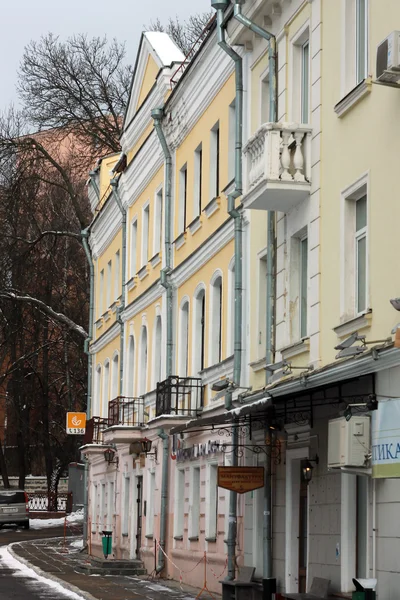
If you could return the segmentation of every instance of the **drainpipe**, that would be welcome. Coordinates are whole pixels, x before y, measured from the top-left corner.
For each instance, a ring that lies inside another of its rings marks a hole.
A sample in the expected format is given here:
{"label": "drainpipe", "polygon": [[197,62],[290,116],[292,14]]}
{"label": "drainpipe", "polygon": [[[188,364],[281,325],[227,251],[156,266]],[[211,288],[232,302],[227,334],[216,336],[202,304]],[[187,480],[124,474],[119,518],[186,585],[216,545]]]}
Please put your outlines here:
{"label": "drainpipe", "polygon": [[[268,238],[267,271],[266,342],[266,358],[267,364],[274,362],[275,346],[275,244],[276,233],[275,214],[272,210],[268,212]],[[276,587],[276,581],[272,576],[272,469],[271,452],[266,458],[266,476],[264,492],[263,546],[263,599],[271,599]],[[241,9],[242,0],[235,0],[234,11],[234,18],[246,27],[256,34],[267,40],[269,47],[269,87],[270,91],[269,108],[269,122],[277,122],[277,105],[276,100],[277,96],[276,71],[276,39],[274,35],[256,24],[242,14]],[[271,441],[269,432],[267,438]]]}
{"label": "drainpipe", "polygon": [[[212,0],[211,5],[217,12],[217,35],[218,45],[228,54],[235,64],[235,85],[236,89],[235,108],[235,184],[233,192],[228,195],[228,213],[234,220],[234,246],[235,268],[234,315],[234,356],[233,383],[240,387],[242,352],[242,215],[235,206],[235,200],[242,195],[242,139],[243,117],[243,76],[242,57],[225,41],[224,16],[224,11],[230,4],[230,0]],[[235,576],[235,560],[237,525],[237,493],[231,491],[229,498],[229,513],[227,546],[228,560],[228,567],[227,580],[233,580]],[[225,410],[232,410],[232,392],[228,392],[225,397]],[[238,445],[238,428],[234,426],[232,430],[232,443],[234,447]],[[234,451],[232,459],[232,466],[238,466],[238,457]]]}
{"label": "drainpipe", "polygon": [[[90,343],[93,337],[94,303],[94,268],[92,255],[88,241],[89,235],[89,229],[87,228],[81,232],[83,246],[89,266],[90,282],[89,309],[89,327],[88,336],[85,340],[84,345],[84,350],[87,355],[88,359],[87,392],[87,406],[86,411],[87,419],[90,419],[91,415],[92,393],[92,373],[93,357],[90,351]],[[88,474],[88,461],[85,457],[84,464],[84,510],[83,533],[83,538],[86,544],[87,539],[88,525],[88,492],[87,488]]]}
{"label": "drainpipe", "polygon": [[172,376],[173,354],[173,291],[172,286],[169,280],[169,275],[172,269],[171,230],[171,222],[172,208],[171,204],[172,196],[172,159],[162,126],[162,121],[164,114],[164,110],[162,106],[151,110],[151,115],[154,121],[154,126],[158,136],[165,158],[165,227],[164,231],[165,249],[165,265],[160,274],[160,280],[161,284],[166,290],[167,301],[166,312],[167,341],[166,346],[167,353],[166,360],[166,377]]}
{"label": "drainpipe", "polygon": [[122,258],[121,262],[122,272],[122,293],[121,304],[117,309],[117,320],[120,325],[121,330],[120,333],[120,358],[119,362],[120,372],[120,395],[123,396],[123,381],[124,361],[125,327],[121,316],[125,306],[125,296],[126,274],[126,259],[127,237],[127,212],[122,203],[118,189],[118,180],[114,177],[110,182],[115,199],[122,216]]}
{"label": "drainpipe", "polygon": [[160,539],[159,544],[160,546],[158,558],[158,564],[155,572],[158,574],[165,568],[165,559],[163,551],[165,552],[166,542],[166,525],[167,521],[166,517],[167,513],[168,489],[168,472],[169,450],[169,437],[163,429],[158,429],[158,437],[162,439],[163,443],[163,455],[161,491],[161,503],[160,526]]}

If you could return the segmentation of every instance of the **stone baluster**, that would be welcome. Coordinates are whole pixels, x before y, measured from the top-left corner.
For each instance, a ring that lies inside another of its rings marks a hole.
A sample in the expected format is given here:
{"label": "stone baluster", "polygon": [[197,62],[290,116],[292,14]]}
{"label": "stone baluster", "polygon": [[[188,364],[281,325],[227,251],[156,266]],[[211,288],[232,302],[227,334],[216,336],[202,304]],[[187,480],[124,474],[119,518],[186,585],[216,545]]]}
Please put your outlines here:
{"label": "stone baluster", "polygon": [[281,176],[281,180],[286,181],[291,181],[293,180],[292,176],[289,171],[290,167],[290,161],[291,163],[290,157],[289,144],[289,140],[291,136],[291,132],[285,128],[282,132],[282,146],[281,163],[282,171]]}
{"label": "stone baluster", "polygon": [[302,145],[302,141],[304,136],[304,132],[295,132],[294,134],[295,144],[296,146],[293,160],[293,164],[295,169],[294,180],[298,182],[305,182],[304,171],[304,159]]}

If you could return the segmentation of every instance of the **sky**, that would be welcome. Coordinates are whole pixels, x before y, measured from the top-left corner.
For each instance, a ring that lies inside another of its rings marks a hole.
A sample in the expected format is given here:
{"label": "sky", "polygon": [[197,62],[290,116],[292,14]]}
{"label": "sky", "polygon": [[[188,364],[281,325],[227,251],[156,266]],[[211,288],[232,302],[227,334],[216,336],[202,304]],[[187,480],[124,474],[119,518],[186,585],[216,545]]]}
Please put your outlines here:
{"label": "sky", "polygon": [[107,35],[110,39],[115,37],[120,41],[126,41],[128,62],[133,63],[135,58],[138,45],[143,26],[158,18],[163,22],[167,22],[169,17],[178,15],[183,20],[192,14],[210,10],[211,0],[120,0],[113,2],[102,0],[70,0],[66,3],[49,0],[18,0],[2,3],[1,18],[0,55],[2,59],[0,63],[0,110],[4,110],[11,102],[18,103],[16,90],[17,72],[24,48],[32,40],[38,40],[41,36],[50,32],[64,39],[75,33],[87,33],[90,37]]}

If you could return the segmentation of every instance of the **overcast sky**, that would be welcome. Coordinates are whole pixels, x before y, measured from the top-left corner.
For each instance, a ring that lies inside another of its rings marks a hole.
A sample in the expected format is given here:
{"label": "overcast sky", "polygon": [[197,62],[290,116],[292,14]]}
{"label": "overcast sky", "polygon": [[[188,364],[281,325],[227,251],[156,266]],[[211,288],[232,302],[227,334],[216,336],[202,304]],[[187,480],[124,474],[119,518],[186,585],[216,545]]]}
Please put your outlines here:
{"label": "overcast sky", "polygon": [[110,38],[116,37],[119,41],[126,41],[129,61],[133,64],[142,28],[158,17],[162,22],[166,22],[169,16],[179,15],[182,20],[191,14],[210,10],[210,0],[118,0],[70,0],[64,3],[57,0],[9,0],[3,0],[1,9],[0,60],[0,109],[4,109],[10,102],[16,102],[17,98],[15,89],[18,66],[23,53],[24,46],[31,40],[38,40],[42,34],[50,32],[65,38],[75,33],[86,33],[91,36],[106,36]]}

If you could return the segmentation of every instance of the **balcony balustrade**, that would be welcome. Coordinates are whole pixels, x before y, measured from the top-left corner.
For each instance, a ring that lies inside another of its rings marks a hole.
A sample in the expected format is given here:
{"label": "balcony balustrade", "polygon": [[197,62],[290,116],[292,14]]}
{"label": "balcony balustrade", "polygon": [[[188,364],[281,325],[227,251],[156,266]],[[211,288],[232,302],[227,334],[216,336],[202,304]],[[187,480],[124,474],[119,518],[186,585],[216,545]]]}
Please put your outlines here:
{"label": "balcony balustrade", "polygon": [[109,402],[108,415],[109,426],[123,425],[124,426],[139,426],[144,424],[144,402],[143,398],[137,398],[131,397],[119,396]]}
{"label": "balcony balustrade", "polygon": [[306,126],[293,123],[264,123],[249,140],[243,150],[245,158],[246,179],[242,201],[245,208],[288,212],[310,194],[311,182],[311,128]]}
{"label": "balcony balustrade", "polygon": [[195,417],[202,411],[203,405],[203,391],[202,380],[198,378],[171,376],[165,380],[157,384],[156,397],[156,416],[169,415]]}
{"label": "balcony balustrade", "polygon": [[83,444],[102,444],[104,431],[109,427],[109,420],[110,419],[96,416],[88,420],[86,424],[86,430],[84,435]]}

